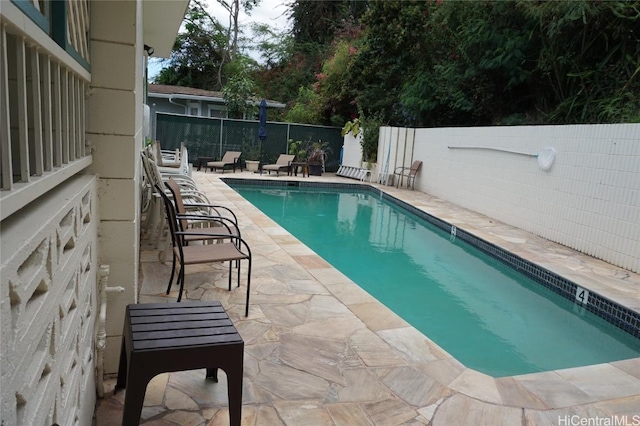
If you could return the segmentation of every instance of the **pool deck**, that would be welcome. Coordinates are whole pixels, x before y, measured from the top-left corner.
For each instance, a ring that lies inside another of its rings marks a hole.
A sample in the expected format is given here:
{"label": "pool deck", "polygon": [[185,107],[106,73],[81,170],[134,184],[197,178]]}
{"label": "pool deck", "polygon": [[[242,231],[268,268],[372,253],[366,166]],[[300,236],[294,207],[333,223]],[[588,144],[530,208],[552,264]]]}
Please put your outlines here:
{"label": "pool deck", "polygon": [[[243,398],[243,425],[557,425],[592,424],[640,424],[640,358],[576,368],[496,379],[466,367],[377,301],[222,182],[219,177],[261,177],[252,173],[207,173],[194,171],[193,177],[213,203],[229,206],[236,212],[245,239],[250,243],[254,260],[249,318],[244,318],[245,285],[227,292],[227,269],[219,265],[189,266],[186,277],[187,300],[221,300],[245,342],[245,374]],[[569,279],[583,287],[640,312],[640,276],[513,227],[420,192],[376,185],[394,196],[425,211]],[[222,373],[219,384],[204,380],[204,370],[157,375],[147,387],[142,425],[228,425],[226,378]],[[164,295],[171,265],[159,263],[159,251],[142,239],[139,302],[175,302],[176,294]],[[113,394],[114,379],[107,380],[107,396],[98,403],[95,426],[120,425],[124,392]],[[327,174],[303,179],[355,183],[359,181]],[[301,179],[262,175],[263,179]]]}

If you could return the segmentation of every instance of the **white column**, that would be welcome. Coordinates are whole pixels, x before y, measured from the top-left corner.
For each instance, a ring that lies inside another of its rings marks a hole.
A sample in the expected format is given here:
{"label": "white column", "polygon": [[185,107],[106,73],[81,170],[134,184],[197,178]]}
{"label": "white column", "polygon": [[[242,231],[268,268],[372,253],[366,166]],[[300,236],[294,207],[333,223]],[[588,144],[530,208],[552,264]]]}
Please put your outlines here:
{"label": "white column", "polygon": [[100,1],[91,3],[92,24],[91,45],[92,80],[90,85],[89,112],[87,128],[94,159],[91,171],[99,175],[99,216],[100,220],[99,263],[110,265],[110,285],[125,287],[125,292],[109,295],[107,317],[107,346],[105,354],[105,373],[115,373],[118,367],[119,353],[125,306],[136,301],[139,260],[139,196],[139,156],[143,141],[142,117],[143,113],[143,83],[142,1]]}

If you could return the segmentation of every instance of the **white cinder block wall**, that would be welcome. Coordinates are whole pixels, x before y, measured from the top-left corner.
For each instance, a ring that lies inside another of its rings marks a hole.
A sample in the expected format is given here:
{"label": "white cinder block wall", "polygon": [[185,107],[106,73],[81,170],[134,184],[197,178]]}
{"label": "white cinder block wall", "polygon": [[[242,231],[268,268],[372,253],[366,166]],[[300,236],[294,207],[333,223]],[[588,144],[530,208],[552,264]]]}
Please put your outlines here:
{"label": "white cinder block wall", "polygon": [[0,410],[3,425],[50,425],[55,422],[62,425],[91,425],[96,400],[95,387],[94,327],[97,314],[96,287],[97,261],[97,179],[92,176],[79,176],[64,183],[2,222],[1,254],[0,321],[2,337],[0,348],[1,369]]}
{"label": "white cinder block wall", "polygon": [[[413,129],[381,128],[378,168],[390,157],[390,169],[402,165],[408,166],[415,159],[423,161],[423,166],[416,180],[416,189],[473,210],[634,272],[640,272],[640,124],[608,125],[535,126],[415,129],[415,139],[412,134]],[[488,147],[536,154],[546,147],[553,147],[556,152],[555,162],[549,170],[543,170],[535,157],[489,150],[467,149],[450,149],[451,146]]]}

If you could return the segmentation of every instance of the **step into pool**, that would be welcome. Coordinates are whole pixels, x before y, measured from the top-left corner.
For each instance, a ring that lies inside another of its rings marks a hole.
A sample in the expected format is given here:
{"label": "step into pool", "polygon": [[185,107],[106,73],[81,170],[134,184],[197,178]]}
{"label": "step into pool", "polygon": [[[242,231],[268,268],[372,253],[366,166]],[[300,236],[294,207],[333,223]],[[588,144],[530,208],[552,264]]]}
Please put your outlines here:
{"label": "step into pool", "polygon": [[455,237],[455,233],[445,231],[371,192],[349,189],[247,186],[228,183],[241,195],[369,293],[435,342],[466,366],[495,377],[509,376],[610,362],[640,356],[640,340],[587,310],[582,305],[560,295],[482,251]]}

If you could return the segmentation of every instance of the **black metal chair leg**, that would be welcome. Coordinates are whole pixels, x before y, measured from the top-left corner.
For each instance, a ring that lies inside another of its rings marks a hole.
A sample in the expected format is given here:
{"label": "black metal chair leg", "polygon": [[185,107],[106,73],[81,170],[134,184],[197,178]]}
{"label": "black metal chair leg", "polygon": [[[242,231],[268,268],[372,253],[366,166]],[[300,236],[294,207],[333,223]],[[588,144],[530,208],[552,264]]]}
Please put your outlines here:
{"label": "black metal chair leg", "polygon": [[172,265],[172,270],[171,275],[167,289],[166,294],[169,294],[171,288],[175,273],[176,263],[176,256],[174,252],[173,256]]}
{"label": "black metal chair leg", "polygon": [[180,302],[182,297],[184,286],[184,265],[181,265],[180,272],[178,278],[180,284],[179,291],[179,295],[177,301],[178,302]]}
{"label": "black metal chair leg", "polygon": [[250,281],[251,271],[252,261],[250,256],[248,259],[248,269],[247,288],[246,303],[245,316],[248,317],[249,309],[250,288]]}

